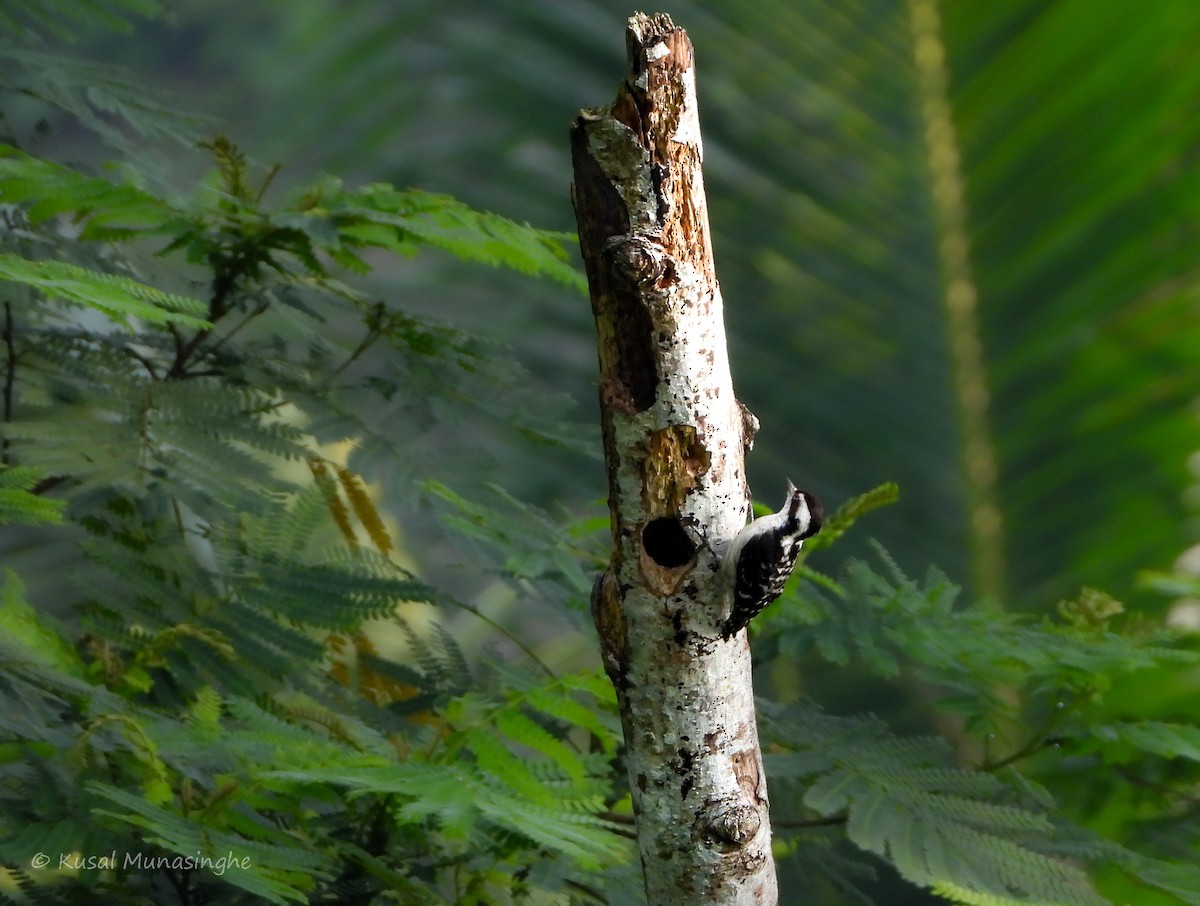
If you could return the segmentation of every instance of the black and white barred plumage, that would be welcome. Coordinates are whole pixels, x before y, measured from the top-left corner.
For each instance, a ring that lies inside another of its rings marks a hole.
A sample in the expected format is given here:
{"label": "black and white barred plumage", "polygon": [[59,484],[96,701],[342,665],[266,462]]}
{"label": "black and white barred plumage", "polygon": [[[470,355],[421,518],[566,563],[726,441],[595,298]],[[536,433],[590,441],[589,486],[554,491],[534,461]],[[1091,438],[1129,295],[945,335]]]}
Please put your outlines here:
{"label": "black and white barred plumage", "polygon": [[722,635],[727,638],[745,628],[751,619],[782,594],[786,583],[795,567],[803,541],[820,531],[823,515],[822,505],[812,494],[798,489],[789,481],[786,501],[779,512],[756,519],[740,531],[724,555],[722,569],[725,585],[732,597],[730,614],[722,628]]}

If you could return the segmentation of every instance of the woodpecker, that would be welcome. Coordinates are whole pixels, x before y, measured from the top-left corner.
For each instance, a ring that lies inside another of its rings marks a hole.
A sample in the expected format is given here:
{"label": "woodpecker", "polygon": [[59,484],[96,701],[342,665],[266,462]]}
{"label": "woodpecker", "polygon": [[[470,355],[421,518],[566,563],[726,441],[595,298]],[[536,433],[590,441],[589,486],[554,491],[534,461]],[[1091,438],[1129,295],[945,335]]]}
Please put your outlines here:
{"label": "woodpecker", "polygon": [[815,496],[794,486],[789,479],[786,501],[778,512],[754,520],[739,532],[724,555],[722,563],[722,580],[731,600],[730,614],[722,626],[722,636],[727,639],[747,626],[750,620],[781,595],[788,579],[795,567],[803,541],[819,532],[823,518],[823,508]]}

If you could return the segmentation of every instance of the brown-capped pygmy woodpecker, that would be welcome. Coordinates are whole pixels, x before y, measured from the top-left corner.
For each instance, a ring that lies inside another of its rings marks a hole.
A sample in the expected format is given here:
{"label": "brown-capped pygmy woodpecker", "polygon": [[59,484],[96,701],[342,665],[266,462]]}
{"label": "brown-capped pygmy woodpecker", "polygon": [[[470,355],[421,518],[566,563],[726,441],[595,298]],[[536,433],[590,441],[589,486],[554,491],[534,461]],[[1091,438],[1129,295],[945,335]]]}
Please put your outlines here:
{"label": "brown-capped pygmy woodpecker", "polygon": [[722,562],[723,586],[732,597],[730,614],[721,629],[723,637],[728,638],[747,626],[750,620],[781,595],[794,568],[804,540],[820,532],[823,518],[823,508],[815,496],[794,486],[789,479],[786,501],[779,511],[754,520],[740,531],[725,553]]}

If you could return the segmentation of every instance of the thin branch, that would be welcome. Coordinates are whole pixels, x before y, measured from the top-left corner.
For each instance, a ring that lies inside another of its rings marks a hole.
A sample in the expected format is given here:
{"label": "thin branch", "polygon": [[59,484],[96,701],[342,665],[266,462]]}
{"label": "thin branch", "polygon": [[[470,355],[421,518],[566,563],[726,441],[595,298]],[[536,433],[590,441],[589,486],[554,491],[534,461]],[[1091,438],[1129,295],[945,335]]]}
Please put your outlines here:
{"label": "thin branch", "polygon": [[1127,781],[1134,786],[1159,795],[1173,805],[1184,804],[1190,809],[1194,809],[1200,806],[1200,796],[1187,796],[1182,789],[1173,787],[1167,784],[1152,781],[1138,774],[1128,765],[1117,766],[1117,772]]}
{"label": "thin branch", "polygon": [[185,341],[176,324],[172,322],[168,322],[166,326],[172,338],[175,349],[175,361],[179,361]]}
{"label": "thin branch", "polygon": [[606,821],[617,824],[631,827],[636,826],[636,817],[630,814],[618,813],[607,811],[598,816]]}
{"label": "thin branch", "polygon": [[166,868],[162,873],[167,879],[178,895],[181,906],[190,906],[191,900],[190,893],[188,887],[188,874],[183,872],[176,873]]}
{"label": "thin branch", "polygon": [[227,332],[213,343],[206,351],[206,355],[211,356],[217,351],[229,340],[255,319],[268,310],[269,306],[267,302],[262,301],[239,322]]}
{"label": "thin branch", "polygon": [[32,495],[40,496],[46,494],[69,480],[68,476],[59,475],[50,477],[38,482],[31,490]]}
{"label": "thin branch", "polygon": [[198,330],[190,339],[184,340],[176,330],[171,331],[175,340],[176,354],[167,375],[170,380],[188,377],[187,365],[204,341],[212,334],[215,324],[228,313],[231,307],[230,299],[245,265],[245,252],[239,252],[222,262],[227,266],[216,270],[213,281],[213,290],[206,319],[211,326]]}
{"label": "thin branch", "polygon": [[[16,373],[16,360],[13,319],[11,302],[5,301],[4,305],[5,313],[5,321],[3,331],[3,339],[6,356],[5,375],[3,389],[3,404],[2,418],[4,423],[12,422],[14,407],[14,392]],[[9,452],[10,442],[6,435],[0,447],[0,459],[6,466],[9,462]]]}
{"label": "thin branch", "polygon": [[[538,656],[536,652],[511,631],[495,620],[484,613],[474,605],[449,596],[439,599],[439,603],[445,603],[470,613],[491,627],[514,644],[518,648],[538,667],[550,678],[556,680],[560,677]],[[389,558],[389,561],[410,576],[409,572]]]}
{"label": "thin branch", "polygon": [[[168,378],[175,379],[186,378],[189,374],[187,367],[188,361],[203,342],[212,332],[212,328],[205,328],[199,330],[188,340],[178,344],[175,358],[167,374]],[[214,312],[210,310],[208,321],[213,322],[224,313],[223,311],[214,318]]]}
{"label": "thin branch", "polygon": [[[633,840],[637,840],[636,827],[636,820],[633,815],[621,814],[607,811],[597,817],[611,824],[618,825],[618,828],[610,828],[612,832],[620,836]],[[625,830],[626,827],[631,830]]]}
{"label": "thin branch", "polygon": [[340,375],[355,362],[375,343],[385,335],[385,319],[388,315],[384,302],[375,302],[363,321],[368,329],[358,344],[349,354],[347,358],[330,372],[329,379],[326,383],[327,388],[332,385],[334,378]]}
{"label": "thin branch", "polygon": [[606,893],[598,887],[588,886],[576,880],[568,879],[564,881],[564,885],[567,889],[576,891],[593,901],[599,903],[611,902],[607,899]]}
{"label": "thin branch", "polygon": [[158,380],[158,373],[154,362],[131,347],[125,347],[125,352],[141,364],[153,380]]}
{"label": "thin branch", "polygon": [[1052,737],[1044,737],[1039,734],[1031,739],[1023,746],[1004,758],[998,760],[985,762],[979,765],[979,771],[994,772],[1029,757],[1053,745],[1056,740]]}
{"label": "thin branch", "polygon": [[1053,731],[1077,706],[1081,699],[1076,699],[1069,704],[1064,704],[1055,710],[1031,736],[1027,742],[1009,755],[994,761],[989,760],[979,764],[979,770],[990,772],[994,772],[1033,755],[1055,744],[1058,740]]}
{"label": "thin branch", "polygon": [[254,197],[254,203],[260,203],[276,177],[282,168],[282,164],[277,163],[272,166],[264,177],[258,191]]}
{"label": "thin branch", "polygon": [[376,325],[371,325],[361,341],[343,362],[331,371],[330,376],[332,383],[332,378],[337,377],[359,358],[376,342],[383,336],[382,332]]}
{"label": "thin branch", "polygon": [[448,599],[452,605],[470,613],[491,627],[514,644],[538,667],[552,679],[559,679],[558,675],[526,644],[516,635],[494,619],[486,615],[477,606],[455,599]]}

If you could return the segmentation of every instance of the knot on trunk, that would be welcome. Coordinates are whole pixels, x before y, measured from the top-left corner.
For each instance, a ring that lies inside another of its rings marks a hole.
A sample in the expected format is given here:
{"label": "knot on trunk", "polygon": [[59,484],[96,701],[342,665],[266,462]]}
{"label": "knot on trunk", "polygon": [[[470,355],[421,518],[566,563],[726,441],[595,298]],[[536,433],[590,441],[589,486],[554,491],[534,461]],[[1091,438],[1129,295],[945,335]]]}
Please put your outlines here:
{"label": "knot on trunk", "polygon": [[738,803],[716,814],[708,824],[706,836],[719,843],[738,848],[745,846],[757,835],[762,825],[762,817],[758,809],[745,803]]}

